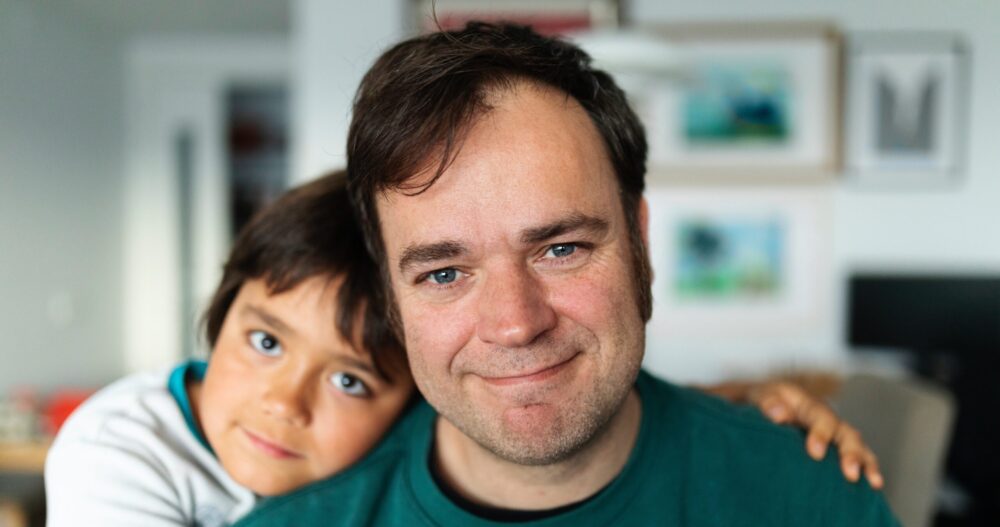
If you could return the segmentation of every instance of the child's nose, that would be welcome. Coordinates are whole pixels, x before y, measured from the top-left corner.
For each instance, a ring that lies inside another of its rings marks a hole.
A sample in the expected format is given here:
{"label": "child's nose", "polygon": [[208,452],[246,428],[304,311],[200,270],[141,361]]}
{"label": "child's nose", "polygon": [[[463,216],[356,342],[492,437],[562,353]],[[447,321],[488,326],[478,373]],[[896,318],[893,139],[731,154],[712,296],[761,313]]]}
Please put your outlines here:
{"label": "child's nose", "polygon": [[274,379],[270,386],[264,391],[262,399],[264,414],[286,422],[294,426],[305,426],[309,424],[310,416],[308,397],[304,379],[286,378],[282,379]]}

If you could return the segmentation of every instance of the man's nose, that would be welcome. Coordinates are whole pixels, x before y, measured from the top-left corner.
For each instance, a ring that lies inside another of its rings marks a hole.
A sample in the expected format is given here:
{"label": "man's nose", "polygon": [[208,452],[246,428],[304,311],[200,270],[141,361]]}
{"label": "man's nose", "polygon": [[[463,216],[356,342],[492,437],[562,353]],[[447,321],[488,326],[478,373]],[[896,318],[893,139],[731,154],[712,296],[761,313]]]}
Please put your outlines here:
{"label": "man's nose", "polygon": [[489,276],[479,299],[477,331],[479,339],[484,342],[506,347],[519,347],[529,344],[542,334],[556,326],[557,320],[556,314],[548,302],[545,287],[529,270],[521,267],[513,267],[501,273]]}
{"label": "man's nose", "polygon": [[305,426],[309,424],[311,416],[311,402],[310,392],[312,387],[306,376],[289,366],[282,367],[267,379],[262,396],[262,407],[264,414],[294,426]]}

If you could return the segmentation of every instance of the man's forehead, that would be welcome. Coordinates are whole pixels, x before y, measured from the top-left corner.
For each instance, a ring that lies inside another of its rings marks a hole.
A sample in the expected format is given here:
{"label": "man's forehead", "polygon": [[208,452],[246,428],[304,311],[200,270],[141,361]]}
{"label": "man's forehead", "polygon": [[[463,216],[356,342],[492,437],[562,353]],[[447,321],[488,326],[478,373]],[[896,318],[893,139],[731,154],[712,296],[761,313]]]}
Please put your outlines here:
{"label": "man's forehead", "polygon": [[474,123],[462,138],[459,151],[439,177],[433,177],[440,158],[425,163],[422,172],[400,188],[384,190],[377,195],[376,202],[384,235],[390,243],[402,233],[410,240],[417,236],[444,239],[450,237],[467,239],[482,231],[501,230],[511,240],[520,231],[559,221],[572,214],[606,217],[611,203],[618,201],[618,183],[600,135],[580,105],[557,90],[526,86],[509,92],[496,100],[490,112]]}
{"label": "man's forehead", "polygon": [[[446,171],[455,159],[462,154],[468,135],[477,132],[489,134],[493,123],[503,113],[510,110],[511,101],[525,95],[537,95],[535,102],[547,109],[575,116],[575,126],[567,127],[563,132],[569,136],[588,135],[588,139],[601,141],[600,150],[604,151],[603,142],[581,104],[569,94],[559,89],[529,78],[516,77],[498,81],[489,86],[478,88],[481,96],[481,104],[476,105],[468,121],[450,132],[454,144],[449,152],[443,144],[429,148],[427,154],[413,168],[412,173],[404,177],[396,188],[384,188],[378,193],[385,202],[393,202],[393,193],[405,196],[416,195],[436,182],[442,171]],[[520,116],[520,125],[524,134],[530,133],[537,122],[533,115]]]}

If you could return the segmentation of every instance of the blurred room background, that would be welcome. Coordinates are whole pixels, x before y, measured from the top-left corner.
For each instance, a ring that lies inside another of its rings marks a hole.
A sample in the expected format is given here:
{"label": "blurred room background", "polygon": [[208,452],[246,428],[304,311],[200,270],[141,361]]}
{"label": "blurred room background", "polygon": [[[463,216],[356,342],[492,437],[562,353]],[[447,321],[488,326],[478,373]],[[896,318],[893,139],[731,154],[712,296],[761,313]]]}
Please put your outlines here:
{"label": "blurred room background", "polygon": [[[884,0],[880,2],[803,0],[665,2],[650,0],[438,0],[436,10],[443,26],[473,17],[511,18],[578,39],[624,86],[649,133],[650,248],[656,274],[654,316],[648,328],[647,369],[678,382],[705,383],[738,377],[787,376],[835,402],[865,432],[887,466],[887,496],[907,525],[1000,525],[1000,464],[993,427],[1000,311],[1000,105],[992,100],[1000,81],[1000,3],[977,0]],[[352,97],[364,71],[387,45],[432,27],[428,0],[333,2],[322,0],[0,0],[0,336],[0,526],[29,520],[47,435],[86,394],[127,373],[169,366],[185,357],[206,354],[197,319],[216,283],[231,239],[252,212],[288,187],[345,165],[344,147]]]}

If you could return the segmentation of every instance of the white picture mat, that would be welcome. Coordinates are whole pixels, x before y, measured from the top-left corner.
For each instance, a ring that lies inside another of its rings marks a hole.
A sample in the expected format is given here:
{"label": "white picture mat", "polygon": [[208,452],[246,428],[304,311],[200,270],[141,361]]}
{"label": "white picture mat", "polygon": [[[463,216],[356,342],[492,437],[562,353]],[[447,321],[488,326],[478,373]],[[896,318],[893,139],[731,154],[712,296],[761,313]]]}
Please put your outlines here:
{"label": "white picture mat", "polygon": [[[964,100],[966,85],[965,58],[958,37],[946,35],[931,35],[924,38],[905,35],[856,36],[850,60],[848,83],[848,113],[846,141],[848,165],[853,181],[866,186],[898,187],[902,185],[947,184],[952,182],[960,169],[963,144]],[[934,118],[933,147],[928,153],[892,154],[878,151],[876,141],[877,125],[876,76],[880,71],[888,73],[894,81],[903,85],[911,85],[928,71],[934,71],[940,81]]]}

